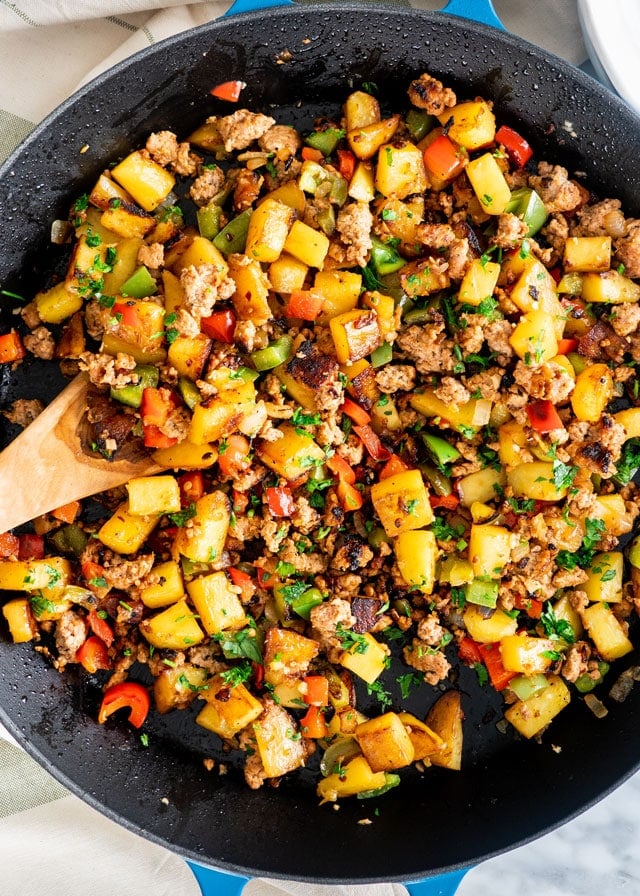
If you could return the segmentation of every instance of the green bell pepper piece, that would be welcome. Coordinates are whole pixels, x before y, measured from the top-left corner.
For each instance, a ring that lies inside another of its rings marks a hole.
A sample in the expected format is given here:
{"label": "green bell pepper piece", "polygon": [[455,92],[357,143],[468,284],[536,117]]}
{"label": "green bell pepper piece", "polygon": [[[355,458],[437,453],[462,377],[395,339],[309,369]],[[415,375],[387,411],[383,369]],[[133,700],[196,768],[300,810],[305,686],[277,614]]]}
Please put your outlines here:
{"label": "green bell pepper piece", "polygon": [[380,277],[390,274],[397,271],[405,265],[406,261],[399,255],[394,246],[384,243],[376,237],[372,236],[371,263],[376,274]]}
{"label": "green bell pepper piece", "polygon": [[443,438],[427,433],[422,434],[423,441],[431,457],[440,468],[449,463],[453,463],[461,457],[460,452],[453,446]]}
{"label": "green bell pepper piece", "polygon": [[547,677],[541,673],[537,673],[532,675],[519,675],[513,678],[509,683],[509,687],[520,700],[525,700],[545,689],[549,683]]}
{"label": "green bell pepper piece", "polygon": [[332,155],[341,139],[345,137],[345,131],[340,129],[330,127],[322,131],[316,131],[308,135],[305,139],[305,143],[311,147],[320,151],[326,157]]}
{"label": "green bell pepper piece", "polygon": [[383,366],[391,361],[393,356],[393,348],[391,343],[385,342],[372,351],[370,358],[372,367],[377,368]]}
{"label": "green bell pepper piece", "polygon": [[496,608],[499,589],[499,583],[493,580],[482,578],[475,578],[464,586],[465,599],[469,603],[490,608]]}
{"label": "green bell pepper piece", "polygon": [[282,336],[263,349],[260,349],[251,353],[250,357],[257,371],[263,371],[270,370],[286,362],[290,356],[293,342],[291,337],[287,336]]}
{"label": "green bell pepper piece", "polygon": [[201,395],[199,390],[193,381],[186,377],[180,377],[178,381],[178,390],[185,403],[190,410],[193,410],[197,404],[201,403]]}
{"label": "green bell pepper piece", "polygon": [[196,213],[197,223],[200,235],[206,239],[213,240],[220,231],[223,212],[221,206],[213,201],[198,209]]}
{"label": "green bell pepper piece", "polygon": [[377,797],[382,795],[400,784],[400,776],[394,773],[389,772],[385,772],[385,784],[380,787],[373,790],[363,791],[357,794],[357,799],[364,799]]}
{"label": "green bell pepper piece", "polygon": [[531,236],[538,232],[545,223],[548,217],[544,202],[536,191],[527,187],[523,187],[512,191],[510,201],[506,207],[505,211],[513,214],[520,218],[529,228],[527,236]]}
{"label": "green bell pepper piece", "polygon": [[315,196],[320,191],[324,196],[328,195],[330,202],[341,207],[347,199],[348,191],[348,181],[336,172],[326,168],[318,163],[306,160],[298,180],[299,187],[305,192]]}
{"label": "green bell pepper piece", "polygon": [[121,295],[132,298],[141,299],[154,295],[157,291],[157,283],[146,267],[142,265],[127,279],[120,289]]}
{"label": "green bell pepper piece", "polygon": [[413,108],[408,111],[405,120],[411,139],[416,142],[421,140],[435,125],[436,121],[433,116],[423,110]]}
{"label": "green bell pepper piece", "polygon": [[57,550],[63,553],[72,553],[78,557],[85,548],[88,541],[88,536],[77,524],[70,524],[64,526],[53,533],[50,538]]}
{"label": "green bell pepper piece", "polygon": [[110,395],[112,399],[131,407],[139,408],[141,404],[143,391],[148,387],[153,388],[157,387],[159,380],[159,372],[158,368],[152,365],[140,364],[134,368],[134,372],[138,377],[138,382],[117,388],[111,387],[110,391]]}
{"label": "green bell pepper piece", "polygon": [[227,255],[234,253],[243,253],[245,248],[249,222],[252,213],[252,209],[247,209],[230,221],[212,240],[213,244],[222,254]]}
{"label": "green bell pepper piece", "polygon": [[306,590],[301,595],[288,602],[291,609],[300,617],[308,621],[310,617],[310,613],[312,609],[322,603],[324,599],[322,592],[317,588],[313,587]]}
{"label": "green bell pepper piece", "polygon": [[581,693],[585,694],[591,692],[596,686],[600,684],[610,667],[608,663],[600,661],[597,665],[599,677],[595,679],[591,677],[588,673],[585,673],[579,677],[575,682],[576,689]]}

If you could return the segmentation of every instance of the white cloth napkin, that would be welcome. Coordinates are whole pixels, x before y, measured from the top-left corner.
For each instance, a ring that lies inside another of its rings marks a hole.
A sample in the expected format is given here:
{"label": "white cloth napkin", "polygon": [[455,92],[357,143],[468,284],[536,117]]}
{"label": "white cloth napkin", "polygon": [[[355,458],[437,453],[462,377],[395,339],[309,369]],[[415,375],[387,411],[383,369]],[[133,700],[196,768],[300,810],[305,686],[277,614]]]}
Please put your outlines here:
{"label": "white cloth napkin", "polygon": [[[131,896],[152,892],[156,896],[200,896],[199,888],[186,864],[174,854],[121,828],[65,790],[18,747],[0,725],[0,892],[5,896]],[[4,159],[35,125],[83,83],[127,56],[168,36],[215,19],[228,9],[230,0],[204,0],[186,5],[178,0],[0,0],[0,57],[3,66],[0,81],[0,162]],[[496,11],[509,30],[577,64],[587,58],[578,24],[575,0],[495,0]],[[399,896],[405,889],[396,884],[359,887],[333,887],[287,882],[257,880],[246,885],[244,896],[279,896],[283,893],[311,896]],[[440,0],[411,0],[414,7],[436,10],[444,5]],[[470,877],[460,886],[460,896],[472,893]],[[0,649],[11,649],[1,642]]]}

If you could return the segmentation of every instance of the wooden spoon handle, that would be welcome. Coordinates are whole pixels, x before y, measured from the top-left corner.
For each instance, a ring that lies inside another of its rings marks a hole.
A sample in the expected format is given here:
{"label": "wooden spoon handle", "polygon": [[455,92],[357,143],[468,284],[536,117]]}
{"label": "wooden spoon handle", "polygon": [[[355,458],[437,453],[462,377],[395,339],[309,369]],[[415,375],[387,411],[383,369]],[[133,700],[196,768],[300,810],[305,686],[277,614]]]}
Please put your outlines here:
{"label": "wooden spoon handle", "polygon": [[110,461],[84,453],[77,433],[78,424],[86,408],[86,398],[89,382],[86,374],[80,374],[54,400],[0,455],[0,532],[4,532],[67,503],[123,484],[133,477],[157,472],[160,468],[149,458],[143,458],[138,461]]}

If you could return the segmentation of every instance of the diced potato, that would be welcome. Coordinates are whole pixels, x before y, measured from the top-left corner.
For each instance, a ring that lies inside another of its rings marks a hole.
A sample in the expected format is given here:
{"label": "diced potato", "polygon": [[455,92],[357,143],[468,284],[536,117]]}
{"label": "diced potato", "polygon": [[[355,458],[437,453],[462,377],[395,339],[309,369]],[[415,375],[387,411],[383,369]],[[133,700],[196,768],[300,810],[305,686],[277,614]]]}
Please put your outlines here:
{"label": "diced potato", "polygon": [[469,150],[475,150],[492,143],[496,132],[495,117],[488,103],[483,100],[473,100],[458,103],[452,108],[446,109],[438,118],[440,124],[446,127],[448,136],[454,141]]}
{"label": "diced potato", "polygon": [[507,480],[513,491],[515,497],[555,502],[565,499],[567,492],[567,487],[558,488],[554,483],[553,463],[544,461],[534,461],[530,463],[521,464],[507,471]]}
{"label": "diced potato", "polygon": [[168,469],[190,470],[205,469],[213,466],[218,457],[218,452],[214,446],[206,442],[202,444],[195,444],[187,440],[184,440],[171,447],[155,450],[152,455],[155,463],[159,466]]}
{"label": "diced potato", "polygon": [[[143,242],[139,237],[133,237],[118,241],[116,258],[111,270],[104,275],[104,284],[102,290],[103,294],[112,296],[119,295],[122,286],[138,268],[138,254]],[[165,304],[165,309],[169,310]]]}
{"label": "diced potato", "polygon": [[356,157],[361,160],[371,159],[381,147],[392,139],[399,126],[400,120],[400,115],[394,115],[389,118],[352,129],[347,132],[347,139],[351,149]]}
{"label": "diced potato", "polygon": [[114,513],[102,526],[97,534],[98,539],[107,547],[117,553],[124,554],[132,554],[139,550],[158,523],[160,518],[160,514],[140,515],[132,514],[127,501],[118,507]]}
{"label": "diced potato", "polygon": [[615,304],[640,301],[640,285],[633,280],[614,270],[610,270],[600,273],[585,273],[582,279],[582,299],[588,303],[602,303]]}
{"label": "diced potato", "polygon": [[442,421],[446,421],[453,429],[465,429],[470,428],[476,430],[488,422],[491,409],[491,402],[484,399],[473,399],[461,405],[456,405],[444,402],[436,396],[432,389],[424,388],[419,392],[415,392],[410,399],[411,407],[428,418],[436,418]]}
{"label": "diced potato", "polygon": [[474,579],[473,569],[469,561],[460,557],[456,553],[451,555],[446,555],[438,565],[436,577],[438,582],[449,584],[455,587],[461,586],[470,582]]}
{"label": "diced potato", "polygon": [[317,786],[317,795],[321,797],[323,802],[335,802],[339,799],[381,789],[386,783],[386,776],[384,771],[374,773],[363,756],[357,756],[352,759],[341,769],[339,773],[335,772],[320,780]]}
{"label": "diced potato", "polygon": [[571,405],[578,420],[586,422],[598,422],[607,405],[612,398],[614,393],[613,378],[610,368],[605,363],[596,363],[588,366],[577,376],[574,389],[570,397]]}
{"label": "diced potato", "polygon": [[210,152],[222,152],[224,149],[224,141],[220,135],[216,120],[214,118],[210,118],[202,125],[190,134],[188,141],[194,145]]}
{"label": "diced potato", "polygon": [[324,298],[321,316],[317,319],[321,325],[325,325],[331,318],[354,309],[357,305],[362,287],[362,275],[354,272],[339,270],[317,271],[314,281],[313,291]]}
{"label": "diced potato", "polygon": [[163,292],[165,309],[168,314],[175,313],[185,301],[184,289],[179,278],[171,271],[164,269],[162,273]]}
{"label": "diced potato", "polygon": [[231,516],[230,500],[223,491],[214,491],[203,496],[196,503],[196,515],[190,521],[191,525],[189,531],[180,527],[174,541],[172,549],[173,559],[179,560],[180,555],[197,562],[211,562],[220,559],[224,548]]}
{"label": "diced potato", "polygon": [[632,514],[627,511],[624,499],[620,493],[613,493],[611,494],[597,496],[596,501],[595,516],[604,522],[606,531],[610,534],[618,536],[631,532],[633,528],[633,519]]}
{"label": "diced potato", "polygon": [[159,713],[164,714],[174,709],[186,709],[196,697],[206,692],[209,686],[207,682],[207,672],[203,667],[188,663],[184,663],[173,668],[167,666],[154,680],[153,690],[155,707]]}
{"label": "diced potato", "polygon": [[412,763],[415,757],[415,752],[412,741],[407,730],[398,715],[393,712],[387,712],[382,715],[366,721],[357,726],[355,736],[365,758],[373,772],[390,770],[404,767]]}
{"label": "diced potato", "polygon": [[446,745],[442,738],[424,722],[407,712],[399,712],[398,717],[407,730],[414,748],[414,760],[416,761],[430,757],[435,753],[439,753],[446,749]]}
{"label": "diced potato", "polygon": [[400,310],[396,308],[394,300],[391,296],[383,294],[376,290],[367,291],[362,295],[361,302],[364,307],[372,309],[376,313],[378,328],[384,342],[392,339],[399,325]]}
{"label": "diced potato", "polygon": [[21,592],[43,591],[46,598],[51,599],[60,594],[71,581],[72,571],[70,560],[62,557],[51,557],[46,559],[36,560],[0,560],[0,589]]}
{"label": "diced potato", "polygon": [[325,234],[313,228],[297,219],[291,227],[283,247],[285,251],[310,267],[322,269],[329,247],[329,239]]}
{"label": "diced potato", "polygon": [[330,329],[338,361],[342,364],[352,363],[366,357],[380,345],[382,341],[377,315],[373,311],[362,309],[355,309],[332,317],[329,321]]}
{"label": "diced potato", "polygon": [[421,259],[404,264],[399,273],[400,284],[404,293],[411,298],[416,298],[439,292],[444,289],[448,289],[451,283],[450,277],[447,269],[443,270],[433,257],[421,258]]}
{"label": "diced potato", "polygon": [[448,690],[439,698],[429,711],[426,718],[426,724],[441,738],[445,746],[439,751],[429,755],[430,762],[435,765],[453,770],[460,770],[462,766],[463,732],[462,726],[463,716],[460,692],[453,690]]}
{"label": "diced potato", "polygon": [[349,183],[348,192],[348,196],[352,199],[362,202],[369,203],[373,201],[375,197],[375,175],[373,165],[370,161],[359,160],[355,168],[354,173]]}
{"label": "diced potato", "polygon": [[611,257],[612,241],[610,236],[583,236],[579,237],[568,237],[565,242],[563,262],[564,270],[568,272],[576,271],[583,272],[601,272],[608,271],[611,265]]}
{"label": "diced potato", "polygon": [[477,306],[485,299],[492,296],[497,283],[501,268],[497,263],[476,258],[472,260],[465,273],[461,283],[458,297],[459,303]]}
{"label": "diced potato", "polygon": [[306,205],[306,197],[303,191],[295,180],[291,180],[285,182],[262,198],[258,200],[257,205],[260,205],[269,200],[279,201],[293,209],[299,216],[303,215]]}
{"label": "diced potato", "polygon": [[189,440],[196,445],[205,445],[222,439],[229,435],[239,428],[243,418],[255,408],[255,401],[241,401],[235,404],[223,399],[219,396],[214,396],[206,405],[198,404],[194,407],[189,432]]}
{"label": "diced potato", "polygon": [[296,290],[303,288],[309,268],[306,264],[285,253],[280,255],[278,259],[271,263],[269,269],[268,278],[273,291],[284,294],[289,294]]}
{"label": "diced potato", "polygon": [[557,339],[562,338],[566,326],[567,314],[558,297],[555,282],[546,267],[533,255],[527,255],[523,265],[523,269],[515,283],[509,291],[509,298],[524,313],[539,310],[546,312],[552,319],[555,334]]}
{"label": "diced potato", "polygon": [[576,639],[580,638],[583,632],[583,624],[579,613],[571,603],[569,592],[564,592],[552,605],[553,611],[557,619],[566,621],[571,625]]}
{"label": "diced potato", "polygon": [[469,162],[465,170],[469,180],[484,212],[490,215],[499,215],[503,213],[511,200],[511,191],[502,171],[496,159],[492,153],[486,153]]}
{"label": "diced potato", "polygon": [[370,410],[372,421],[372,426],[375,432],[381,434],[387,431],[392,432],[402,429],[403,425],[397,406],[392,397],[387,394],[383,394],[380,398],[376,400]]}
{"label": "diced potato", "polygon": [[121,318],[114,316],[109,318],[103,336],[102,351],[115,356],[120,352],[131,354],[138,363],[158,364],[165,360],[166,351],[157,335],[164,332],[165,309],[160,305],[152,301],[128,298],[123,301],[128,313]]}
{"label": "diced potato", "polygon": [[297,432],[294,426],[288,423],[283,423],[279,428],[283,433],[283,437],[273,441],[262,441],[258,443],[256,450],[258,457],[264,464],[291,482],[309,473],[312,468],[323,463],[326,458],[323,450],[311,437],[303,433]]}
{"label": "diced potato", "polygon": [[237,733],[259,717],[263,711],[263,706],[241,682],[233,687],[225,683],[221,675],[217,675],[209,682],[207,691],[203,695],[207,703],[196,717],[196,722],[203,727],[215,733],[224,740],[231,741]]}
{"label": "diced potato", "polygon": [[412,591],[416,590],[424,594],[431,594],[434,589],[436,560],[438,551],[435,536],[430,530],[420,529],[411,531],[405,531],[398,535],[394,548],[396,560],[402,578]]}
{"label": "diced potato", "polygon": [[223,571],[217,571],[208,575],[197,577],[187,584],[187,590],[199,616],[201,624],[209,636],[225,630],[236,630],[245,627],[247,623],[247,618],[239,597],[234,588]]}
{"label": "diced potato", "polygon": [[34,300],[40,318],[44,323],[58,324],[70,317],[83,306],[83,296],[76,291],[69,289],[66,281],[61,281],[48,290],[37,293]]}
{"label": "diced potato", "polygon": [[402,140],[391,143],[386,143],[379,148],[377,160],[375,184],[377,189],[383,196],[403,199],[411,194],[424,192],[427,187],[427,179],[421,151],[412,142]]}
{"label": "diced potato", "polygon": [[272,627],[266,632],[264,647],[264,657],[265,679],[270,685],[277,685],[293,678],[298,678],[305,673],[310,662],[317,656],[319,648],[317,642],[292,630],[278,627]]}
{"label": "diced potato", "polygon": [[500,489],[506,485],[506,474],[503,469],[495,470],[490,466],[460,478],[456,485],[461,504],[465,507],[470,507],[477,502],[484,503],[495,499]]}
{"label": "diced potato", "polygon": [[154,609],[165,607],[184,597],[184,584],[180,565],[174,559],[154,565],[150,575],[156,580],[154,584],[148,585],[141,590],[140,597],[145,606]]}
{"label": "diced potato", "polygon": [[509,337],[510,344],[520,359],[530,366],[537,366],[554,357],[558,354],[558,343],[556,334],[554,317],[541,308],[524,313]]}
{"label": "diced potato", "polygon": [[504,637],[500,642],[500,649],[503,665],[506,670],[531,675],[535,673],[544,672],[549,668],[553,661],[553,657],[557,650],[557,643],[550,639],[526,634],[520,635],[516,634]]}
{"label": "diced potato", "polygon": [[118,200],[122,203],[126,204],[132,202],[132,197],[117,183],[112,179],[108,172],[103,172],[98,178],[94,187],[89,195],[89,204],[104,211],[112,205],[113,200]]}
{"label": "diced potato", "polygon": [[229,272],[236,284],[236,289],[232,297],[232,301],[237,315],[240,320],[252,320],[256,326],[260,326],[272,319],[273,315],[268,300],[270,284],[268,279],[261,266],[260,262],[239,254],[231,254],[229,258]]}
{"label": "diced potato", "polygon": [[463,611],[463,619],[467,631],[473,640],[482,643],[496,643],[504,638],[515,634],[518,626],[517,620],[508,615],[500,609],[496,609],[490,616],[486,617],[481,609],[474,605],[468,604]]}
{"label": "diced potato", "polygon": [[315,390],[310,386],[297,379],[289,372],[287,362],[275,368],[273,372],[280,381],[286,392],[306,410],[313,412],[317,412],[316,394]]}
{"label": "diced potato", "polygon": [[160,612],[142,621],[139,626],[140,631],[147,641],[158,649],[184,650],[202,642],[205,636],[197,621],[197,616],[184,597]]}
{"label": "diced potato", "polygon": [[388,536],[394,537],[411,530],[421,529],[431,523],[434,517],[425,483],[419,470],[407,470],[373,484],[371,488],[371,499],[375,510]]}
{"label": "diced potato", "polygon": [[548,686],[524,701],[519,701],[508,708],[505,712],[505,717],[521,735],[528,739],[534,737],[542,732],[562,709],[569,704],[571,698],[569,690],[563,680],[557,676],[550,676]]}
{"label": "diced potato", "polygon": [[401,200],[393,196],[378,200],[375,205],[375,212],[384,222],[384,230],[389,232],[390,236],[394,239],[400,240],[401,245],[409,247],[415,251],[415,245],[420,242],[420,226],[423,222],[425,210],[424,195],[414,195],[404,200]]}
{"label": "diced potato", "polygon": [[355,91],[347,97],[344,107],[346,126],[347,131],[359,129],[380,121],[380,109],[378,101],[374,96],[364,91]]}
{"label": "diced potato", "polygon": [[340,664],[371,685],[386,668],[388,656],[390,652],[387,646],[379,642],[368,632],[358,636],[354,644],[342,653],[339,660]]}
{"label": "diced potato", "polygon": [[599,601],[604,601],[608,603],[617,603],[621,601],[623,596],[623,580],[624,558],[623,553],[619,551],[596,553],[587,569],[588,579],[580,585],[580,589],[586,593],[590,602]]}
{"label": "diced potato", "polygon": [[143,212],[139,207],[132,203],[122,203],[116,207],[109,207],[103,213],[101,220],[103,226],[124,238],[143,238],[154,228],[156,221],[154,217]]}
{"label": "diced potato", "polygon": [[175,477],[168,475],[138,477],[130,480],[126,485],[128,496],[129,512],[135,515],[145,516],[151,514],[162,514],[176,512],[181,509],[181,499],[179,486]]}
{"label": "diced potato", "polygon": [[253,723],[253,728],[257,749],[267,778],[278,777],[291,771],[303,764],[306,756],[306,751],[295,722],[291,715],[283,708],[274,704]]}
{"label": "diced potato", "polygon": [[165,200],[175,185],[175,177],[168,171],[138,149],[129,155],[111,170],[111,175],[133,198],[145,211],[153,211],[161,202]]}
{"label": "diced potato", "polygon": [[31,609],[29,600],[26,598],[15,598],[3,604],[2,609],[2,613],[7,623],[10,635],[14,643],[22,643],[30,641],[37,637],[38,631],[37,624]]}
{"label": "diced potato", "polygon": [[513,541],[513,535],[510,530],[503,526],[488,524],[477,524],[472,524],[469,540],[468,555],[475,576],[483,578],[499,578],[504,567],[509,562]]}
{"label": "diced potato", "polygon": [[627,439],[640,437],[640,407],[632,407],[616,412],[613,416],[615,422],[624,427]]}
{"label": "diced potato", "polygon": [[211,265],[218,271],[221,280],[228,272],[228,266],[227,261],[220,251],[215,247],[211,241],[199,235],[195,235],[189,242],[185,249],[177,255],[177,259],[170,264],[166,262],[166,266],[171,268],[174,274],[178,275],[184,270],[192,266]]}
{"label": "diced potato", "polygon": [[582,612],[582,621],[602,658],[609,662],[620,658],[633,650],[633,645],[627,636],[625,629],[606,602],[596,602]]}

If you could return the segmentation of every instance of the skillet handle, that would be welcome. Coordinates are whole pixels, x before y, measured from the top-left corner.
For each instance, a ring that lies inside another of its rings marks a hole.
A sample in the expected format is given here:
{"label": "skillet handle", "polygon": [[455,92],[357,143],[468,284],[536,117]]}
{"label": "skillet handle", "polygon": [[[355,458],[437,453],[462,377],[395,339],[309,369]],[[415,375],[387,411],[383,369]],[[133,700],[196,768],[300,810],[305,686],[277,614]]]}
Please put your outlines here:
{"label": "skillet handle", "polygon": [[466,868],[440,875],[417,882],[402,882],[410,896],[454,896],[462,879],[470,868]]}
{"label": "skillet handle", "polygon": [[291,0],[235,0],[224,15],[226,16],[241,13],[249,12],[261,9],[272,8],[280,6],[292,6],[297,5]]}
{"label": "skillet handle", "polygon": [[194,862],[186,862],[197,880],[202,896],[240,896],[249,879],[202,866]]}
{"label": "skillet handle", "polygon": [[441,12],[473,20],[480,23],[492,26],[501,30],[505,30],[504,26],[494,10],[491,0],[450,0]]}

